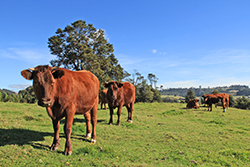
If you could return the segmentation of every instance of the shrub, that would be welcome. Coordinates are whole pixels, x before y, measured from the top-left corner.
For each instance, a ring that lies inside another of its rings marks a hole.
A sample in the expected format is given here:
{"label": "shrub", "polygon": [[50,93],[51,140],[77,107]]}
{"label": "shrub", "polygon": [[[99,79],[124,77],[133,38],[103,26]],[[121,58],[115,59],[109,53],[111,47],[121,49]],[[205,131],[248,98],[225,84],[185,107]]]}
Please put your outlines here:
{"label": "shrub", "polygon": [[250,109],[250,99],[249,99],[244,96],[242,97],[237,99],[235,103],[236,103],[235,106],[236,108],[245,109]]}

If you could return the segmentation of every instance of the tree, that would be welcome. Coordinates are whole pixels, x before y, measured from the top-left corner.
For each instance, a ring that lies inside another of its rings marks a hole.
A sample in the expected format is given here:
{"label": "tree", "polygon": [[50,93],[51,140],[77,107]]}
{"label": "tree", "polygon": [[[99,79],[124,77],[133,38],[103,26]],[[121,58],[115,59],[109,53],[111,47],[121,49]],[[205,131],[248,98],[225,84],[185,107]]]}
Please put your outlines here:
{"label": "tree", "polygon": [[151,88],[147,83],[146,85],[146,80],[143,80],[142,83],[139,84],[137,88],[138,88],[138,94],[136,98],[136,102],[153,102],[153,98],[154,94],[151,90]]}
{"label": "tree", "polygon": [[158,79],[154,74],[150,73],[148,75],[148,79],[151,85],[151,87],[153,87],[153,83],[155,88],[156,88],[156,84]]}
{"label": "tree", "polygon": [[162,102],[161,95],[159,91],[155,89],[150,85],[147,84],[147,80],[136,70],[135,69],[133,74],[132,72],[132,78],[126,78],[126,80],[135,85],[136,91],[136,102]]}
{"label": "tree", "polygon": [[185,98],[185,102],[188,103],[190,99],[191,100],[196,98],[196,96],[193,90],[191,89],[189,89],[187,93]]}
{"label": "tree", "polygon": [[92,24],[86,24],[86,21],[79,20],[67,26],[63,29],[57,28],[56,34],[48,39],[48,47],[50,48],[51,54],[56,55],[56,59],[50,61],[52,66],[62,66],[65,68],[73,70],[88,70],[95,74],[101,83],[112,80],[116,80],[120,81],[129,75],[120,65],[115,57],[113,53],[114,52],[113,45],[109,43],[105,37],[104,30],[94,28]]}
{"label": "tree", "polygon": [[214,90],[213,90],[212,94],[215,93],[221,93],[216,89]]}
{"label": "tree", "polygon": [[8,100],[8,94],[5,92],[3,92],[2,100],[3,102],[7,102]]}

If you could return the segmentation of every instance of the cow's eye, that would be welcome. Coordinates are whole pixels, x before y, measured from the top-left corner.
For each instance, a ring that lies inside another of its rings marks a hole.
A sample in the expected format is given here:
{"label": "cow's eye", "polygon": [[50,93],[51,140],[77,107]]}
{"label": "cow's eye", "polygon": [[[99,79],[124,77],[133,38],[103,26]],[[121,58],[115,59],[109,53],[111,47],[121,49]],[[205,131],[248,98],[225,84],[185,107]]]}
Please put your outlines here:
{"label": "cow's eye", "polygon": [[37,85],[35,84],[37,84],[39,83],[35,80],[34,79],[33,84]]}
{"label": "cow's eye", "polygon": [[55,82],[52,82],[51,86],[53,86]]}

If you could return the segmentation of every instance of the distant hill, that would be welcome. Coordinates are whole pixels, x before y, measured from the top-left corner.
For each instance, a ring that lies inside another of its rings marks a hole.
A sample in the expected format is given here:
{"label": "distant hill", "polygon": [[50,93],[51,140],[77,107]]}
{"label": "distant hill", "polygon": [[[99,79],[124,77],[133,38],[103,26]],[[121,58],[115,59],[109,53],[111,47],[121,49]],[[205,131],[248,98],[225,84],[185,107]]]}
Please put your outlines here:
{"label": "distant hill", "polygon": [[214,90],[218,90],[221,93],[228,93],[229,95],[238,96],[246,96],[250,95],[250,91],[249,86],[245,85],[230,85],[232,86],[227,87],[229,86],[216,87],[210,88],[202,88],[201,86],[198,88],[191,87],[189,88],[171,88],[159,90],[159,92],[163,95],[172,95],[181,96],[185,97],[189,89],[192,89],[196,95],[196,96],[200,96],[204,94],[211,94]]}

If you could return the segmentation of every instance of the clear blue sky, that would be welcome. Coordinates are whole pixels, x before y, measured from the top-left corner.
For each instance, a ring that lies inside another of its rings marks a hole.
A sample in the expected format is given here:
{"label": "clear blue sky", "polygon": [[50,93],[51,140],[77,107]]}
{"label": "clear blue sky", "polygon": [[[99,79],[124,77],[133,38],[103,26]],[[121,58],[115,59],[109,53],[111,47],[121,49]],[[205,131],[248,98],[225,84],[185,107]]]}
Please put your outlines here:
{"label": "clear blue sky", "polygon": [[11,0],[7,1],[1,1],[0,10],[0,30],[1,34],[0,41],[0,75],[1,79],[0,84],[0,89],[4,88],[17,91],[26,87],[33,83],[24,79],[20,74],[21,70],[40,65],[49,64],[50,60],[55,58],[49,51],[47,42],[49,37],[53,36],[58,28],[62,29],[77,20],[84,20],[88,23],[93,24],[94,27],[104,29],[109,42],[114,46],[114,54],[123,68],[131,74],[136,69],[146,78],[149,72],[155,74],[159,79],[157,85],[163,85],[164,88],[188,87],[201,87],[229,86],[233,84],[239,84],[250,85],[250,0],[145,0],[141,1],[131,0],[109,0],[105,1],[101,0],[60,0],[56,1],[46,0]]}

